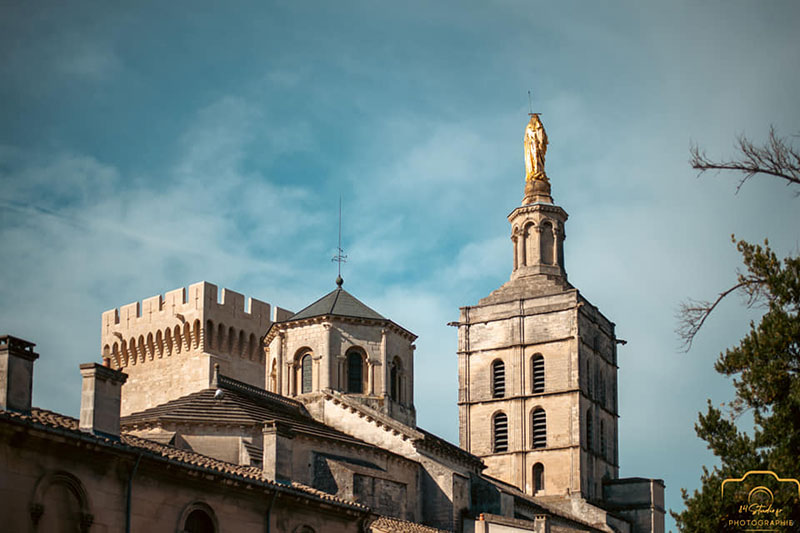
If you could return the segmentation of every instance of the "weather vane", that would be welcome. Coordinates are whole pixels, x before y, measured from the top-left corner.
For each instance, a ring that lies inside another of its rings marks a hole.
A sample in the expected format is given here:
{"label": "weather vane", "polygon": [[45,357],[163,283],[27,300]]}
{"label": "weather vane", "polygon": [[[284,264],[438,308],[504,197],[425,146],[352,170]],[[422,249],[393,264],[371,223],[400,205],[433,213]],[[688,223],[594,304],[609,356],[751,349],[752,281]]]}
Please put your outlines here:
{"label": "weather vane", "polygon": [[341,287],[343,283],[343,280],[341,276],[341,264],[347,262],[347,255],[344,254],[344,251],[341,246],[342,220],[342,199],[340,195],[339,210],[339,222],[338,239],[337,254],[330,261],[338,263],[338,275],[336,280],[336,284]]}

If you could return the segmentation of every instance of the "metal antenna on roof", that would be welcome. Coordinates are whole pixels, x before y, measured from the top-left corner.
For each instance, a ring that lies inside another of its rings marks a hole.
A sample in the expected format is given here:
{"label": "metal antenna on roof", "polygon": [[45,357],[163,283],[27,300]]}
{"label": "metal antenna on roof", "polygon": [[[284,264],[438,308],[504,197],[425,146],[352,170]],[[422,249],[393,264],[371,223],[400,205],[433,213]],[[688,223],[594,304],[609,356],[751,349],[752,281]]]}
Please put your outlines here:
{"label": "metal antenna on roof", "polygon": [[344,281],[341,275],[341,267],[342,263],[347,262],[347,256],[343,253],[344,251],[341,246],[342,222],[342,199],[340,194],[339,211],[339,217],[338,240],[337,254],[330,261],[338,263],[338,275],[336,281],[337,286],[342,287]]}

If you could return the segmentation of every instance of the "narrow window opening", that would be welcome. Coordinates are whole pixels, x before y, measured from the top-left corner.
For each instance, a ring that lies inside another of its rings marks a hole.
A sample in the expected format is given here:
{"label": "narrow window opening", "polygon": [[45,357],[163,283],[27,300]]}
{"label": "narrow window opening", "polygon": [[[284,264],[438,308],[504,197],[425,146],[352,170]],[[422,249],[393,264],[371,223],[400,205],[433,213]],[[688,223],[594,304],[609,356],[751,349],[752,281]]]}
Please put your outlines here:
{"label": "narrow window opening", "polygon": [[496,415],[494,419],[494,452],[496,453],[508,451],[508,425],[507,416],[501,412]]}
{"label": "narrow window opening", "polygon": [[504,362],[497,360],[492,365],[492,398],[501,398],[505,396],[505,371]]}
{"label": "narrow window opening", "polygon": [[302,374],[302,378],[301,393],[308,393],[312,391],[312,358],[311,354],[306,353],[301,360]]}
{"label": "narrow window opening", "polygon": [[532,412],[532,448],[545,448],[547,444],[546,433],[546,414],[544,410],[540,408],[537,409]]}
{"label": "narrow window opening", "polygon": [[593,422],[591,410],[587,410],[586,415],[587,423],[586,421],[587,435],[587,447],[590,451],[594,449],[593,444]]}
{"label": "narrow window opening", "polygon": [[363,359],[360,353],[356,351],[350,351],[347,355],[347,393],[363,393]]}
{"label": "narrow window opening", "polygon": [[533,468],[534,491],[534,495],[539,492],[544,490],[545,487],[544,482],[544,466],[540,463],[536,463]]}
{"label": "narrow window opening", "polygon": [[199,509],[194,509],[187,517],[183,528],[186,533],[215,533],[215,527],[212,519],[207,513]]}
{"label": "narrow window opening", "polygon": [[536,354],[533,358],[532,366],[533,386],[533,393],[543,393],[545,389],[545,374],[544,359],[541,354]]}

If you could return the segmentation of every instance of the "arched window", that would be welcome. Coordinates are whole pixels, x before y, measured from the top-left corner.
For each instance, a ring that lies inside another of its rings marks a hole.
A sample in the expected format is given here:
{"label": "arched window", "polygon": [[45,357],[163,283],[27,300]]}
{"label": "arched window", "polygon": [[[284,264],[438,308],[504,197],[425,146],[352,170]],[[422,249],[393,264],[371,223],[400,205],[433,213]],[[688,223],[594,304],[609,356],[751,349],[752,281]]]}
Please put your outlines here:
{"label": "arched window", "polygon": [[607,451],[605,433],[604,422],[602,419],[599,426],[600,436],[600,451],[601,455],[605,460]]}
{"label": "arched window", "polygon": [[312,391],[312,357],[310,353],[307,353],[301,357],[301,393],[308,393]]}
{"label": "arched window", "polygon": [[195,509],[188,514],[183,527],[185,533],[215,533],[215,529],[213,521],[209,515],[204,511],[200,509]]}
{"label": "arched window", "polygon": [[492,363],[492,398],[501,398],[505,396],[505,369],[503,361],[497,360]]}
{"label": "arched window", "polygon": [[349,350],[346,357],[347,365],[347,393],[363,393],[363,358],[361,353],[357,350]]}
{"label": "arched window", "polygon": [[541,354],[535,354],[532,360],[532,365],[533,393],[543,393],[545,389],[545,374],[544,359]]}
{"label": "arched window", "polygon": [[202,502],[194,502],[186,507],[182,512],[179,523],[183,526],[182,533],[216,533],[218,530],[218,523],[214,512],[211,507]]}
{"label": "arched window", "polygon": [[390,375],[390,396],[393,401],[397,401],[398,393],[398,388],[397,384],[398,374],[397,368],[394,362],[391,364]]}
{"label": "arched window", "polygon": [[541,491],[543,491],[545,487],[544,482],[544,466],[540,463],[536,463],[533,467],[533,476],[534,488],[533,493],[534,495]]}
{"label": "arched window", "polygon": [[546,431],[546,414],[543,408],[537,408],[532,413],[531,419],[532,421],[532,448],[544,448],[547,446]]}
{"label": "arched window", "polygon": [[541,263],[549,265],[554,263],[554,242],[553,227],[551,223],[548,221],[542,224],[540,237]]}
{"label": "arched window", "polygon": [[393,401],[400,402],[402,394],[402,361],[396,356],[391,363],[390,374],[390,396]]}
{"label": "arched window", "polygon": [[[44,475],[37,481],[31,503],[32,518],[39,523],[35,527],[35,531],[84,531],[84,524],[91,521],[92,517],[89,496],[80,480],[70,473],[63,471],[56,471]],[[34,518],[34,510],[39,515]]]}
{"label": "arched window", "polygon": [[214,325],[211,320],[207,320],[204,339],[205,349],[208,350],[215,348],[214,343]]}
{"label": "arched window", "polygon": [[200,347],[201,325],[199,320],[195,320],[193,327],[193,348],[196,349]]}
{"label": "arched window", "polygon": [[280,393],[277,389],[277,359],[273,359],[272,366],[270,376],[270,391],[276,393]]}
{"label": "arched window", "polygon": [[587,409],[586,413],[587,443],[587,447],[590,451],[594,449],[593,442],[593,422],[591,410]]}
{"label": "arched window", "polygon": [[500,412],[495,415],[493,422],[493,452],[497,453],[508,451],[508,420],[506,414]]}

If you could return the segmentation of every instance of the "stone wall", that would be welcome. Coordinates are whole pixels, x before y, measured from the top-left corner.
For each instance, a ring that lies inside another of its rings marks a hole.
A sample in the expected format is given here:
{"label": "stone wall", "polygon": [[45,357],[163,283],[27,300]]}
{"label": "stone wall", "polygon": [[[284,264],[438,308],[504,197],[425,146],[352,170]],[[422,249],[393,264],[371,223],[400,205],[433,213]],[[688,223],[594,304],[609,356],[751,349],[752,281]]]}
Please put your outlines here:
{"label": "stone wall", "polygon": [[223,373],[238,380],[263,388],[265,384],[265,362],[260,340],[274,319],[286,317],[287,311],[270,305],[227,289],[222,289],[219,296],[217,287],[206,281],[182,288],[104,312],[102,316],[101,347],[103,357],[116,369],[123,369],[130,376],[123,390],[122,416],[137,412],[209,386],[213,365],[218,362]]}
{"label": "stone wall", "polygon": [[[0,499],[3,503],[3,529],[9,531],[55,531],[65,527],[95,533],[122,532],[125,522],[127,486],[137,458],[135,451],[121,451],[98,445],[90,438],[54,437],[39,431],[2,424],[0,428]],[[131,530],[170,533],[182,529],[182,523],[192,509],[201,508],[212,516],[221,531],[264,533],[269,509],[270,530],[291,532],[305,525],[317,532],[360,533],[359,515],[342,511],[329,504],[282,494],[273,503],[271,489],[255,490],[212,474],[199,475],[190,468],[173,465],[169,467],[145,453],[133,477],[131,497]],[[38,529],[34,529],[34,517],[38,522]]]}

